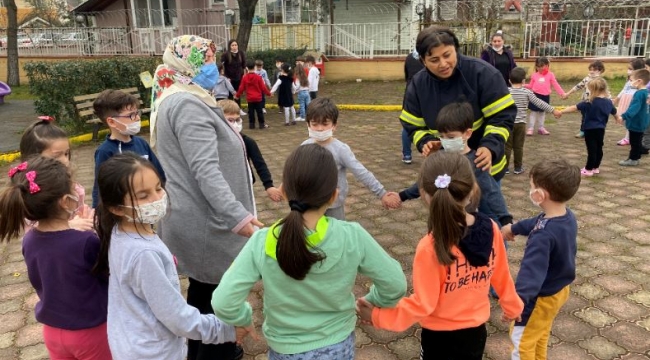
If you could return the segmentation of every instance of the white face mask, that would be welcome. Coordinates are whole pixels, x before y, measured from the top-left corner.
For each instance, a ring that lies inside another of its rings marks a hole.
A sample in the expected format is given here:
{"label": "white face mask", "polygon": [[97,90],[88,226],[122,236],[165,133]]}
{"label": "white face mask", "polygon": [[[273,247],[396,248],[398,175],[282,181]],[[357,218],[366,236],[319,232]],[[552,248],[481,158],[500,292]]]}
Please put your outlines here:
{"label": "white face mask", "polygon": [[118,130],[120,134],[127,136],[131,136],[136,135],[140,132],[141,128],[141,120],[139,120],[129,124],[125,124],[121,122],[114,120],[115,121],[120,124],[125,126],[125,130]]}
{"label": "white face mask", "polygon": [[594,78],[600,76],[600,72],[598,71],[590,71],[589,74],[590,77]]}
{"label": "white face mask", "polygon": [[309,128],[309,137],[313,139],[317,142],[322,142],[327,140],[333,136],[333,129],[326,130],[322,131],[316,131]]}
{"label": "white face mask", "polygon": [[442,138],[440,139],[442,147],[446,152],[462,152],[465,148],[465,142],[463,138],[461,137],[454,137],[456,138],[448,139]]}
{"label": "white face mask", "polygon": [[502,50],[503,48],[503,46],[499,46],[499,47],[492,46],[493,50],[494,50],[498,52]]}
{"label": "white face mask", "polygon": [[232,123],[233,128],[238,132],[241,132],[243,127],[242,122],[241,120]]}
{"label": "white face mask", "polygon": [[[543,200],[544,195],[542,191],[539,189],[531,189],[529,192],[529,197],[532,203],[537,206],[540,206],[541,202],[543,202],[544,198]],[[537,201],[533,199],[533,194],[535,194],[537,192],[541,193],[542,199],[541,201]]]}
{"label": "white face mask", "polygon": [[69,215],[69,219],[72,219],[76,213],[78,208],[79,208],[79,199],[77,196],[70,194],[69,194],[65,196],[67,197],[75,202],[77,205],[74,210],[65,209],[66,213],[67,211]]}
{"label": "white face mask", "polygon": [[627,75],[630,76],[632,74],[633,70],[628,69],[627,71]]}
{"label": "white face mask", "polygon": [[155,224],[163,218],[166,214],[166,212],[168,201],[166,192],[164,192],[161,199],[153,202],[136,206],[122,206],[122,207],[134,209],[137,219],[135,219],[128,215],[125,215],[128,221],[133,223],[138,222],[145,224]]}

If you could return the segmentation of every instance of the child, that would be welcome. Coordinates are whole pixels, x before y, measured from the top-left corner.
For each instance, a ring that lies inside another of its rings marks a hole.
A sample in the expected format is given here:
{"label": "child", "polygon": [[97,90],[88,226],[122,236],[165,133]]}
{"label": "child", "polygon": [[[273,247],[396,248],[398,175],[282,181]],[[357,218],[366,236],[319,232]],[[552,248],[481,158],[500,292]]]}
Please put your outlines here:
{"label": "child", "polygon": [[355,177],[377,196],[385,207],[392,209],[398,208],[401,204],[398,194],[386,191],[381,183],[356,158],[348,145],[333,137],[333,132],[336,128],[339,112],[337,107],[330,98],[320,98],[311,102],[307,112],[307,120],[309,135],[309,139],[304,141],[301,145],[316,143],[328,149],[334,156],[338,170],[338,195],[336,199],[327,210],[326,215],[340,220],[345,220],[344,204],[348,191],[346,172],[349,168]]}
{"label": "child", "polygon": [[599,167],[602,160],[605,129],[607,124],[609,115],[615,116],[617,111],[612,102],[607,96],[607,85],[604,79],[600,78],[596,78],[588,83],[587,87],[590,95],[587,101],[582,101],[576,105],[565,108],[560,112],[565,113],[579,111],[582,113],[584,136],[585,142],[587,149],[587,162],[585,166],[581,171],[581,175],[589,177],[600,173]]}
{"label": "child", "polygon": [[469,202],[476,185],[474,174],[469,160],[460,153],[438,152],[427,157],[422,167],[419,182],[421,191],[429,209],[428,232],[419,242],[413,263],[413,295],[403,299],[393,308],[383,307],[367,298],[360,298],[357,303],[358,311],[362,320],[370,322],[377,328],[403,332],[417,322],[422,326],[420,359],[449,359],[482,360],[487,335],[486,322],[490,317],[489,285],[494,286],[500,296],[499,302],[504,313],[504,320],[514,320],[522,313],[523,303],[517,295],[513,281],[510,275],[504,242],[498,225],[480,213],[467,213],[465,207]]}
{"label": "child", "polygon": [[[599,60],[597,60],[591,63],[590,63],[588,68],[589,72],[587,76],[566,93],[563,99],[565,99],[573,93],[578,91],[584,89],[581,100],[586,102],[589,98],[589,91],[586,85],[593,79],[600,78],[605,71],[604,64]],[[576,138],[584,138],[584,133],[583,129],[584,119],[581,119],[581,127],[579,133],[576,134]],[[607,89],[607,96],[611,98],[611,95]]]}
{"label": "child", "polygon": [[533,203],[541,208],[543,212],[536,217],[521,221],[513,225],[502,228],[503,235],[508,240],[514,240],[515,235],[529,236],[515,285],[517,293],[524,303],[524,310],[520,318],[510,327],[510,334],[514,347],[511,359],[547,359],[547,346],[552,324],[560,309],[570,296],[569,286],[575,279],[575,260],[577,248],[577,221],[572,211],[566,207],[566,202],[572,198],[579,188],[581,177],[579,168],[563,160],[545,160],[534,165],[530,172],[530,198]]}
{"label": "child", "polygon": [[97,176],[102,163],[114,155],[124,152],[133,152],[152,162],[164,183],[165,175],[162,166],[147,142],[136,135],[140,132],[141,124],[138,99],[131,95],[118,90],[104,90],[93,103],[95,115],[109,128],[110,133],[102,144],[95,150],[95,180],[92,193],[92,207],[97,208],[99,201],[99,197],[97,185]]}
{"label": "child", "polygon": [[295,120],[299,121],[305,121],[306,115],[306,110],[311,100],[309,93],[309,85],[308,76],[304,69],[302,65],[296,65],[296,78],[294,82],[294,88],[297,89],[299,109],[300,116]]}
{"label": "child", "polygon": [[253,71],[255,66],[254,62],[250,61],[246,64],[248,71],[241,80],[241,84],[235,96],[235,100],[239,99],[241,95],[245,92],[249,111],[249,129],[255,129],[256,113],[259,119],[259,129],[266,129],[270,127],[266,124],[262,105],[262,100],[263,94],[270,96],[272,96],[262,78]]}
{"label": "child", "polygon": [[514,174],[520,174],[524,172],[523,161],[524,146],[526,131],[526,110],[531,103],[538,108],[544,111],[560,117],[560,112],[539,98],[532,92],[523,86],[527,72],[522,68],[516,67],[510,72],[510,80],[511,86],[509,90],[515,102],[517,109],[513,131],[508,139],[505,146],[506,162],[506,173],[509,173],[510,157],[514,148]]}
{"label": "child", "polygon": [[10,183],[0,195],[0,242],[14,238],[24,229],[26,219],[37,222],[36,227],[24,235],[22,246],[29,279],[39,298],[35,308],[35,319],[43,325],[43,337],[51,359],[84,359],[111,360],[111,355],[106,334],[107,326],[108,280],[106,276],[93,274],[92,269],[97,259],[100,248],[99,240],[94,232],[72,230],[67,219],[78,209],[79,203],[68,168],[56,159],[37,155],[9,170]]}
{"label": "child", "polygon": [[131,359],[158,359],[179,360],[185,358],[185,338],[201,340],[205,343],[216,344],[235,340],[235,330],[230,326],[224,324],[212,314],[203,315],[195,308],[187,304],[181,292],[179,279],[176,268],[176,260],[153,230],[153,226],[165,215],[169,200],[153,164],[134,153],[129,152],[109,158],[101,167],[98,176],[98,184],[101,200],[96,212],[97,231],[101,242],[100,254],[96,268],[100,273],[110,274],[108,294],[108,338],[114,360]]}
{"label": "child", "polygon": [[[61,162],[67,167],[71,168],[70,157],[71,159],[70,144],[66,131],[53,124],[54,118],[49,116],[40,116],[38,121],[32,124],[26,129],[21,138],[19,148],[21,155],[21,161],[25,162],[33,156],[38,155],[53,158]],[[75,181],[74,186],[75,193],[79,200],[79,205],[75,212],[74,217],[69,220],[69,226],[74,229],[81,231],[93,230],[93,219],[94,213],[85,203],[85,188],[80,184]],[[26,231],[37,224],[28,223]]]}
{"label": "child", "polygon": [[231,83],[229,79],[225,77],[224,72],[224,68],[223,65],[220,69],[220,75],[215,86],[212,91],[215,98],[218,101],[225,99],[228,99],[229,95],[235,96],[236,92]]}
{"label": "child", "polygon": [[[622,114],[626,111],[629,106],[634,94],[637,90],[636,86],[632,86],[631,82],[630,77],[633,71],[637,70],[644,69],[645,65],[643,59],[632,59],[628,65],[627,73],[628,77],[628,80],[621,91],[618,95],[614,100],[614,105],[617,106],[618,112]],[[617,145],[621,146],[625,146],[630,145],[629,137],[629,133],[627,131],[624,138],[617,142]]]}
{"label": "child", "polygon": [[637,166],[643,150],[642,142],[644,133],[648,127],[650,119],[648,100],[648,90],[646,86],[650,81],[650,71],[643,69],[633,71],[630,77],[630,82],[631,86],[637,89],[626,111],[621,116],[624,121],[629,134],[629,140],[631,147],[628,159],[620,161],[618,165],[625,166]]}
{"label": "child", "polygon": [[[278,103],[281,109],[283,109],[285,118],[285,126],[294,125],[296,124],[296,116],[293,97],[294,90],[293,81],[293,71],[289,64],[284,63],[281,67],[281,72],[279,78],[273,86],[271,90],[271,95],[278,91]],[[290,114],[291,116],[291,122],[290,119]]]}
{"label": "child", "polygon": [[[284,63],[284,59],[280,57],[276,57],[275,61],[276,69],[274,72],[274,85],[279,79],[279,77],[281,73],[281,68]],[[281,106],[280,107],[279,98],[278,101],[279,114],[284,114],[284,112]]]}
{"label": "child", "polygon": [[[650,126],[649,126],[644,133],[644,135],[642,141],[642,155],[646,155],[650,154]],[[649,71],[650,71],[650,58],[649,58],[645,60],[645,69]],[[646,87],[646,88],[650,93],[650,81]],[[650,105],[650,96],[648,99],[648,105]]]}
{"label": "child", "polygon": [[[550,63],[546,57],[540,57],[535,60],[535,65],[537,72],[532,75],[530,83],[523,86],[533,91],[536,96],[548,104],[550,103],[550,95],[553,87],[558,94],[562,97],[564,97],[565,93],[557,81],[553,73],[549,71]],[[531,103],[527,106],[531,111],[530,118],[526,135],[532,137],[536,123],[538,127],[538,134],[543,135],[549,135],[550,133],[544,128],[545,117],[544,110]]]}
{"label": "child", "polygon": [[[264,186],[266,192],[271,200],[275,202],[278,202],[282,200],[282,195],[279,189],[274,186],[271,174],[259,148],[255,140],[242,133],[242,120],[240,117],[240,109],[236,102],[229,100],[223,100],[217,103],[222,107],[226,119],[241,136],[245,145],[246,154],[249,160],[253,165]],[[255,178],[253,175],[253,183],[255,182]]]}
{"label": "child", "polygon": [[320,70],[314,66],[315,62],[315,58],[311,55],[306,57],[306,67],[309,71],[308,79],[309,85],[309,94],[312,101],[317,98],[318,91],[319,85],[320,74]]}
{"label": "child", "polygon": [[237,326],[252,326],[252,310],[250,304],[245,301],[252,287],[261,279],[264,287],[264,334],[270,348],[268,355],[269,360],[326,359],[353,360],[355,350],[355,327],[356,321],[353,289],[358,272],[367,276],[374,282],[366,298],[385,307],[394,306],[400,298],[406,294],[406,281],[400,264],[389,256],[383,249],[358,223],[346,222],[325,216],[326,210],[337,198],[337,165],[332,154],[321,146],[313,144],[298,147],[289,156],[284,165],[282,192],[289,201],[290,213],[270,227],[255,232],[224,275],[213,294],[212,305],[220,319]]}
{"label": "child", "polygon": [[[264,62],[263,64],[263,60],[257,59],[255,61],[255,73],[259,75],[263,80],[267,88],[270,88],[271,86],[267,71],[263,68]],[[266,113],[265,105],[266,103],[266,99],[263,93],[262,95],[262,111],[265,115]]]}

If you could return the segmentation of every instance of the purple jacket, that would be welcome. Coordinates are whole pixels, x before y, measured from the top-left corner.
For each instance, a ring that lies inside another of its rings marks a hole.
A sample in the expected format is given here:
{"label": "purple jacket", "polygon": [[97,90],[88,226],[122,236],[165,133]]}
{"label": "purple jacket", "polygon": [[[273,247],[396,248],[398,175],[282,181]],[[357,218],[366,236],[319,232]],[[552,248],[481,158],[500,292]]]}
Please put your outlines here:
{"label": "purple jacket", "polygon": [[[495,60],[495,56],[496,52],[490,47],[486,48],[481,54],[481,59],[485,61],[494,67],[496,67]],[[510,68],[507,73],[503,73],[500,69],[506,83],[509,84],[509,72],[517,66],[515,62],[513,53],[509,49],[504,47],[503,51],[509,59],[510,63]]]}

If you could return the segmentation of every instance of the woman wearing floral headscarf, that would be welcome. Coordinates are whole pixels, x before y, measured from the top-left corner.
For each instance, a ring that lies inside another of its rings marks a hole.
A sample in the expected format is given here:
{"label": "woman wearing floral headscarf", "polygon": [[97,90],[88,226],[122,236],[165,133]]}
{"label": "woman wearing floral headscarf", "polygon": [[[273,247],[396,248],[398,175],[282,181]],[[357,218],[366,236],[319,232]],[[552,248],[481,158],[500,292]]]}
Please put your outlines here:
{"label": "woman wearing floral headscarf", "polygon": [[[204,313],[213,313],[210,303],[212,293],[219,283],[223,274],[244,245],[256,226],[263,226],[256,220],[252,187],[243,142],[238,132],[226,120],[221,109],[207,90],[213,88],[218,79],[218,73],[214,58],[215,46],[212,41],[195,36],[180,36],[172,40],[164,52],[162,65],[157,68],[154,77],[151,129],[152,144],[156,146],[160,160],[166,170],[167,180],[166,187],[172,207],[169,215],[162,220],[160,228],[163,240],[177,258],[179,273],[189,276],[188,303]],[[188,359],[239,359],[243,354],[242,349],[234,343],[207,345],[191,339],[188,343]]]}

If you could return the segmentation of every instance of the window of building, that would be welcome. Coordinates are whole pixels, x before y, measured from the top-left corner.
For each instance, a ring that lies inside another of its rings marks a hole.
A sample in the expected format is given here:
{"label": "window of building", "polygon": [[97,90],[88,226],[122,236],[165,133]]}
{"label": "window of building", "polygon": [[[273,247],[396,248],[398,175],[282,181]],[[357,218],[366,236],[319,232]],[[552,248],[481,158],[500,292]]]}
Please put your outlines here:
{"label": "window of building", "polygon": [[266,0],[266,23],[295,23],[314,22],[316,10],[313,7],[316,2],[312,0]]}
{"label": "window of building", "polygon": [[136,19],[136,28],[163,27],[168,27],[173,26],[173,18],[175,11],[175,0],[131,0],[131,3],[133,11],[133,17]]}

